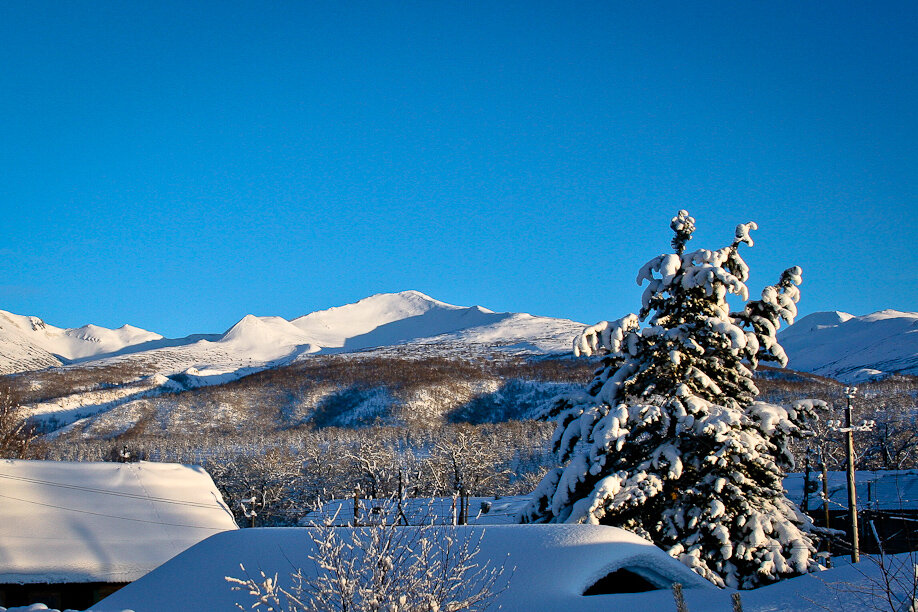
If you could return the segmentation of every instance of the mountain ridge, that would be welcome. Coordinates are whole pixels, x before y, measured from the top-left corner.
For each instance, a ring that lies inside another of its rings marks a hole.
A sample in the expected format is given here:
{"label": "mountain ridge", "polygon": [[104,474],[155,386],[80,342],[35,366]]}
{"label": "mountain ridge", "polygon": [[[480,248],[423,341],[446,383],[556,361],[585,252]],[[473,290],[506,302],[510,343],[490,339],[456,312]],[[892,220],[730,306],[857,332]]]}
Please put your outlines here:
{"label": "mountain ridge", "polygon": [[[480,306],[465,307],[448,304],[414,290],[376,294],[353,303],[317,311],[289,320],[282,317],[247,314],[222,334],[189,336],[179,339],[168,339],[158,334],[127,325],[113,331],[90,324],[79,328],[67,329],[53,328],[37,318],[0,312],[0,337],[0,374],[64,365],[77,361],[87,364],[115,360],[148,358],[163,364],[162,371],[168,374],[193,368],[198,372],[216,372],[222,374],[241,368],[268,367],[309,354],[348,352],[416,343],[428,346],[448,343],[514,345],[516,350],[545,353],[568,351],[571,340],[584,325],[570,320],[535,316],[524,313],[499,313]],[[47,328],[55,338],[67,338],[51,344],[38,335]]]}
{"label": "mountain ridge", "polygon": [[860,316],[856,316],[836,311],[811,313],[778,334],[778,339],[789,358],[789,366],[794,369],[813,373],[851,383],[895,374],[918,375],[918,313],[887,309]]}
{"label": "mountain ridge", "polygon": [[[440,301],[420,291],[375,294],[352,303],[316,311],[288,320],[282,317],[247,314],[222,334],[199,334],[173,339],[128,324],[114,330],[92,324],[66,330],[50,325],[36,316],[18,315],[0,310],[0,375],[72,364],[92,364],[128,360],[150,360],[155,371],[169,375],[194,369],[193,377],[224,376],[236,372],[242,373],[286,363],[306,355],[342,353],[415,345],[427,352],[462,346],[540,354],[568,352],[572,338],[585,326],[579,322],[524,313],[496,312],[481,306],[457,306]],[[887,309],[859,316],[839,311],[816,312],[800,318],[777,336],[789,357],[789,368],[850,382],[896,374],[918,375],[918,313]]]}

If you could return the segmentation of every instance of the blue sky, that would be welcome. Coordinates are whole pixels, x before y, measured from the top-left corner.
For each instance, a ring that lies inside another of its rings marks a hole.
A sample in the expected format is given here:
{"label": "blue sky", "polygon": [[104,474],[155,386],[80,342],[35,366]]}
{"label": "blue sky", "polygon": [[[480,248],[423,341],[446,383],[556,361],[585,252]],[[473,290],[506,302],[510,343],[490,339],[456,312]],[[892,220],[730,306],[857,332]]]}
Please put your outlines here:
{"label": "blue sky", "polygon": [[170,336],[223,331],[247,313],[293,317],[381,292],[416,289],[451,303],[571,318],[589,323],[638,310],[640,294],[633,278],[642,262],[669,248],[669,220],[680,207],[691,211],[699,228],[692,246],[715,248],[730,240],[737,222],[758,221],[755,248],[745,250],[754,295],[792,264],[805,269],[801,313],[835,309],[862,314],[885,308],[918,310],[915,214],[918,210],[918,2],[869,3],[727,2],[698,3],[444,2],[185,2],[0,3],[0,308],[69,328],[90,322],[114,328],[126,322]]}

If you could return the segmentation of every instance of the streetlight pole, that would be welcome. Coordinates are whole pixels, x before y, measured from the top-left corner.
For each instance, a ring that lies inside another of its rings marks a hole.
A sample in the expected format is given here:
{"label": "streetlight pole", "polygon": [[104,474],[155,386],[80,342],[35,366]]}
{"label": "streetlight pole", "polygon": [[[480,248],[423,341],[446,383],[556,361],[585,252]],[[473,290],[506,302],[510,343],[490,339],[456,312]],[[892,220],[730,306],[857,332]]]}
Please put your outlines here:
{"label": "streetlight pole", "polygon": [[847,451],[847,473],[848,507],[851,522],[852,540],[852,549],[851,560],[854,564],[859,562],[859,538],[855,480],[854,451],[851,400],[856,396],[857,387],[846,387],[844,391],[846,399],[845,420]]}

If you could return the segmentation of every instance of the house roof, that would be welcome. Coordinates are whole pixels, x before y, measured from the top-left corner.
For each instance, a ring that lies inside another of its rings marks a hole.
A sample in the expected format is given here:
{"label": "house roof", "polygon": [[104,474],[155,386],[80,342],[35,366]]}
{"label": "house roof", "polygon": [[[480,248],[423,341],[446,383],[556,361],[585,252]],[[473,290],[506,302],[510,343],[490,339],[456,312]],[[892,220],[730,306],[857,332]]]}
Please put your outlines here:
{"label": "house roof", "polygon": [[230,512],[208,474],[201,467],[164,463],[106,463],[0,460],[0,583],[125,582],[133,581],[196,543],[218,532],[237,529]]}
{"label": "house roof", "polygon": [[[689,587],[714,588],[688,568],[642,538],[618,528],[587,525],[497,525],[454,527],[436,526],[424,528],[424,537],[470,537],[474,543],[480,538],[478,559],[500,564],[506,559],[505,569],[513,570],[506,590],[501,593],[497,601],[505,610],[608,610],[609,600],[607,595],[584,596],[583,592],[599,579],[618,569],[627,569],[666,589],[675,581]],[[306,573],[315,572],[315,564],[309,557],[316,554],[310,534],[313,528],[257,528],[218,534],[192,548],[136,582],[94,605],[95,612],[129,609],[162,612],[184,609],[232,610],[237,602],[247,607],[247,593],[231,590],[225,576],[244,578],[240,562],[251,577],[277,574],[282,585],[290,586],[289,575],[298,567]],[[334,532],[347,541],[352,528],[336,528]],[[672,598],[667,590],[663,590],[664,598]]]}

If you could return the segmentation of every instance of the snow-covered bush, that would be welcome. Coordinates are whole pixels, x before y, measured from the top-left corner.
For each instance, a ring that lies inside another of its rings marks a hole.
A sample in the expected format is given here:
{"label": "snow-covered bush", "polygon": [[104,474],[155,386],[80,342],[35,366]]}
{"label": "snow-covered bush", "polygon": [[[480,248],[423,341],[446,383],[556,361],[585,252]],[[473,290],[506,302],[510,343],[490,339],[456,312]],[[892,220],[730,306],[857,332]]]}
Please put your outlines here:
{"label": "snow-covered bush", "polygon": [[[684,251],[694,229],[694,219],[682,210],[672,221],[674,252],[653,258],[638,272],[637,284],[647,283],[640,313],[589,327],[575,340],[575,354],[605,354],[604,361],[586,392],[563,397],[543,415],[558,420],[553,443],[563,464],[546,474],[522,518],[528,522],[570,522],[611,524],[629,529],[649,539],[719,586],[751,588],[816,568],[809,521],[782,493],[783,470],[794,465],[788,441],[804,434],[818,401],[802,400],[786,407],[758,401],[752,371],[761,359],[786,364],[786,357],[775,336],[782,320],[793,323],[801,278],[798,266],[784,271],[778,283],[765,289],[760,300],[748,301],[748,267],[738,253],[740,243],[752,244],[753,223],[738,225],[733,243],[718,250]],[[733,294],[747,302],[742,312],[730,312],[726,295]]]}
{"label": "snow-covered bush", "polygon": [[327,611],[356,612],[443,612],[486,610],[506,587],[509,579],[504,566],[479,558],[481,533],[476,536],[468,529],[452,527],[378,525],[358,528],[314,527],[308,530],[314,552],[308,556],[314,564],[313,571],[301,568],[291,574],[290,586],[281,586],[276,575],[240,578],[226,577],[234,589],[248,594],[251,598],[249,605],[236,604],[240,609],[285,612]]}

